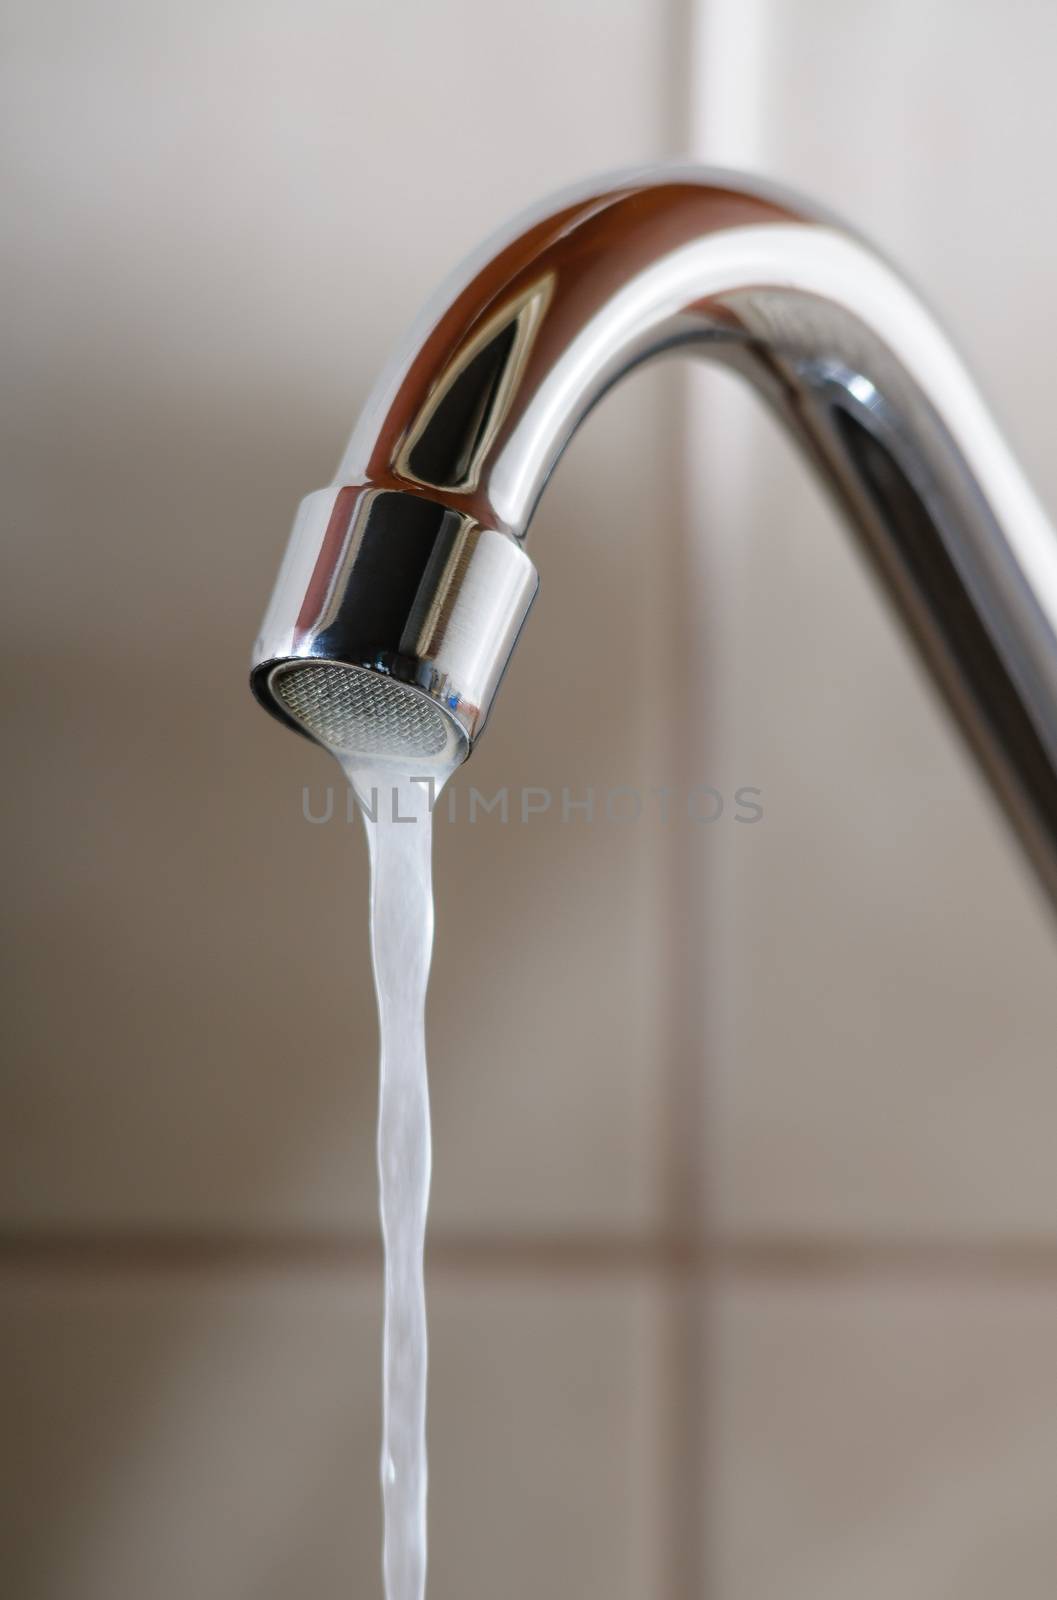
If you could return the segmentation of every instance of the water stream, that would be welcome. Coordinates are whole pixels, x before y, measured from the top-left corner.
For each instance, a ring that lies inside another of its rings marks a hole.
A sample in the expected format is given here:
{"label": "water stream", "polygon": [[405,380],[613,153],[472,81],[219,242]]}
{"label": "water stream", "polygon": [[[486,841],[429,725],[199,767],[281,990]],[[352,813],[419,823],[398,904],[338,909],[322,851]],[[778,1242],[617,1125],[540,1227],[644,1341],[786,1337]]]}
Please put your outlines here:
{"label": "water stream", "polygon": [[380,1078],[378,1152],[381,1221],[385,1252],[385,1300],[383,1350],[383,1430],[381,1472],[385,1524],[383,1562],[386,1600],[424,1600],[427,1557],[427,1466],[426,1449],[427,1335],[423,1257],[431,1168],[431,1141],[425,1037],[425,1001],[433,940],[432,851],[432,799],[450,774],[451,768],[406,778],[387,768],[370,768],[351,763],[345,766],[365,819],[371,862],[371,944],[380,1025]]}

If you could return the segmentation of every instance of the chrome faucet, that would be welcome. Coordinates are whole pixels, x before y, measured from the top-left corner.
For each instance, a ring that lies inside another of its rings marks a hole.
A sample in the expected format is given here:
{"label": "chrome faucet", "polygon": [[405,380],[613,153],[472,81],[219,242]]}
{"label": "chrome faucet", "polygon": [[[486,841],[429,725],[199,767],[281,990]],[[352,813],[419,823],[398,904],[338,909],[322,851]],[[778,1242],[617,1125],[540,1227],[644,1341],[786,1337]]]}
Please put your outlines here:
{"label": "chrome faucet", "polygon": [[[732,367],[750,380],[783,420],[842,507],[993,784],[1048,891],[1057,900],[1057,537],[946,338],[900,277],[852,232],[794,197],[741,176],[696,169],[661,168],[611,176],[557,197],[484,246],[424,312],[369,398],[332,485],[304,500],[253,657],[252,690],[273,715],[338,753],[407,762],[467,756],[479,735],[537,589],[537,573],[523,546],[538,497],[577,425],[614,382],[648,358],[685,347]],[[570,642],[571,671],[607,672],[581,640]],[[679,672],[679,641],[672,640],[672,671]]]}

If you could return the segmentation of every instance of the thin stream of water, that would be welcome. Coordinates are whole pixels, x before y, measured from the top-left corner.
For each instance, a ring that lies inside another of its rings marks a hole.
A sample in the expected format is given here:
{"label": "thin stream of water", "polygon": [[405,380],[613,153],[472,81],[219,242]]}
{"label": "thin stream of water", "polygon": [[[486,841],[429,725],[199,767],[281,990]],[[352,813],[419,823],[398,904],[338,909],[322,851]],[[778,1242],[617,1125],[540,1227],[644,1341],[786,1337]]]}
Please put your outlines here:
{"label": "thin stream of water", "polygon": [[383,1564],[386,1600],[424,1600],[427,1558],[427,1466],[426,1449],[427,1333],[423,1254],[431,1168],[431,1141],[425,1037],[425,1004],[433,937],[431,801],[452,769],[430,773],[430,783],[349,762],[345,770],[363,809],[371,860],[371,940],[380,1029],[380,1077],[378,1149],[381,1224],[385,1249],[385,1303],[383,1349],[383,1431],[381,1471],[385,1526]]}

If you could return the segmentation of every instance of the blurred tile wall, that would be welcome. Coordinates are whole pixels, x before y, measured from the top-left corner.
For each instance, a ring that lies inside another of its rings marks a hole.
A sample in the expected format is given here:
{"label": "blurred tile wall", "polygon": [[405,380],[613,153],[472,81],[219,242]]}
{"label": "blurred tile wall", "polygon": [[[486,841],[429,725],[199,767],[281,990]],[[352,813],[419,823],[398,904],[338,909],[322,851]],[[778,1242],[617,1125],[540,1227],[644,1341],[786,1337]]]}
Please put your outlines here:
{"label": "blurred tile wall", "polygon": [[[1052,1331],[1057,1309],[1057,948],[1051,919],[993,805],[823,498],[773,424],[728,382],[693,374],[691,436],[706,441],[689,468],[706,537],[690,548],[710,624],[718,769],[765,788],[764,823],[712,846],[700,880],[714,903],[712,960],[697,1023],[708,1064],[703,1104],[704,1210],[726,1265],[712,1284],[706,1423],[707,1530],[714,1590],[726,1600],[837,1596],[1051,1594],[1057,1563],[1057,1376]],[[717,2],[703,7],[696,51],[695,148],[715,161],[762,169],[850,217],[906,270],[956,340],[1045,502],[1057,508],[1051,401],[1057,220],[1048,198],[1056,124],[1049,78],[1057,40],[1057,13],[1042,4],[953,3]]]}
{"label": "blurred tile wall", "polygon": [[[358,406],[402,325],[457,257],[519,206],[584,173],[681,152],[763,168],[848,212],[909,267],[965,347],[1043,494],[1057,506],[1045,398],[1057,233],[1045,203],[1055,18],[1041,4],[908,6],[607,0],[499,11],[476,0],[161,5],[8,0],[4,16],[5,346],[7,673],[5,1117],[0,1125],[0,1340],[6,1377],[4,1589],[22,1600],[380,1593],[376,1473],[380,1304],[374,1192],[375,1029],[366,939],[366,861],[357,826],[305,821],[335,781],[326,758],[260,716],[245,693],[246,658],[298,497],[329,479]],[[1045,1485],[1057,1467],[1057,1186],[1051,1130],[1055,939],[1011,846],[814,489],[728,381],[646,372],[593,415],[548,492],[533,535],[544,590],[451,822],[437,822],[438,935],[431,1000],[435,1169],[431,1252],[431,1595],[717,1596],[724,1600],[914,1593],[1049,1595],[1057,1548]],[[729,802],[716,826],[571,822],[466,820],[467,790],[677,785],[715,783]],[[626,665],[619,699],[567,665],[581,616]],[[728,799],[740,783],[763,787],[765,821],[738,827]],[[693,681],[673,686],[665,661],[670,638],[692,639]]]}
{"label": "blurred tile wall", "polygon": [[[162,5],[46,2],[6,7],[2,109],[7,183],[6,522],[8,695],[6,1088],[0,1150],[2,1336],[11,1403],[3,1592],[24,1600],[380,1593],[379,1285],[374,1163],[377,1043],[367,941],[366,856],[358,824],[305,822],[302,788],[319,814],[338,775],[324,756],[261,716],[246,691],[247,658],[300,495],[329,481],[356,413],[395,338],[443,273],[510,213],[592,170],[661,157],[681,140],[674,11],[635,0],[500,13],[478,1]],[[653,1241],[667,1238],[665,1005],[666,843],[656,830],[566,826],[553,814],[530,824],[437,824],[438,936],[431,1009],[434,1104],[431,1595],[557,1592],[635,1596],[653,1589],[664,1563],[667,1308]],[[658,373],[620,395],[589,427],[539,518],[545,590],[494,728],[469,776],[480,789],[646,782],[666,735],[656,716],[671,569],[656,579],[643,530],[667,496],[678,375]],[[602,706],[587,674],[569,680],[561,651],[585,607],[597,611],[599,647],[627,660],[623,703]]]}

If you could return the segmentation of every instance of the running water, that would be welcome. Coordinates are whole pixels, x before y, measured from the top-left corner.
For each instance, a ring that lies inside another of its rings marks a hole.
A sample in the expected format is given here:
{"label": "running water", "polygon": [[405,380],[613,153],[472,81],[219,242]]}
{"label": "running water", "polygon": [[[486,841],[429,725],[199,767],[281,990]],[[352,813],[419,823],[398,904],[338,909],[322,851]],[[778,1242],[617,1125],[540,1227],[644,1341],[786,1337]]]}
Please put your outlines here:
{"label": "running water", "polygon": [[424,1600],[427,1561],[426,1454],[427,1333],[423,1253],[431,1167],[431,1143],[424,1018],[433,933],[433,905],[431,875],[432,803],[452,768],[412,777],[351,762],[344,767],[364,813],[371,861],[371,941],[380,1030],[380,1081],[378,1147],[381,1222],[385,1252],[385,1304],[383,1350],[383,1431],[381,1473],[385,1525],[383,1567],[386,1600]]}

